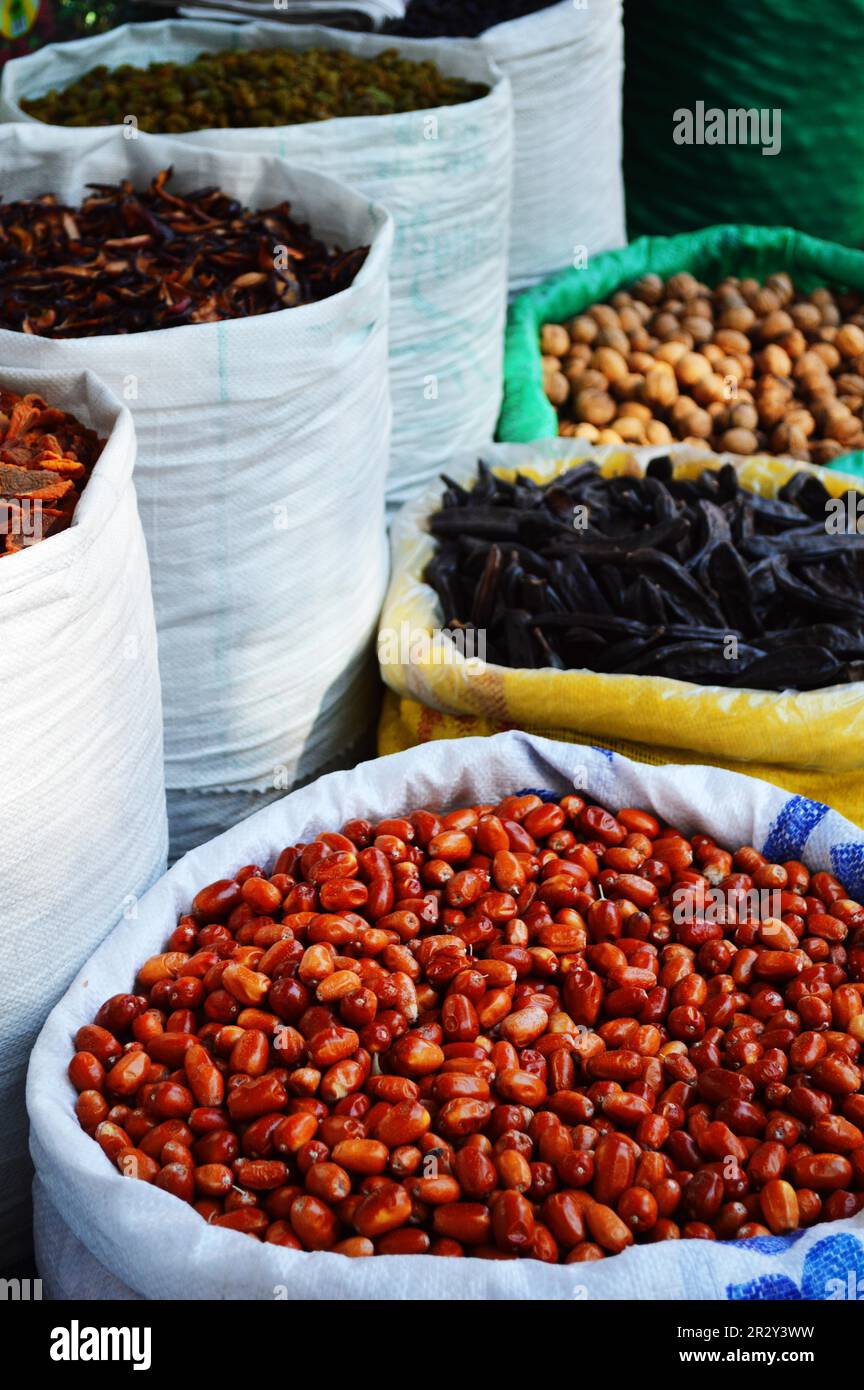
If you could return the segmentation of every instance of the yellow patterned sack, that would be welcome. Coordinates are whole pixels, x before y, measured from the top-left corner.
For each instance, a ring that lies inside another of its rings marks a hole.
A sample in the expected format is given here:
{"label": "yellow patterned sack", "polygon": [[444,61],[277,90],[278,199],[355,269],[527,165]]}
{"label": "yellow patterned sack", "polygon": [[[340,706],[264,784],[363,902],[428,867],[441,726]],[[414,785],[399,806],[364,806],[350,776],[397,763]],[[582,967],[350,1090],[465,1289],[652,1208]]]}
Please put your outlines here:
{"label": "yellow patterned sack", "polygon": [[[433,739],[492,734],[512,727],[567,741],[599,744],[646,763],[710,763],[748,773],[830,805],[855,822],[864,825],[864,682],[801,693],[754,691],[703,686],[664,677],[569,671],[510,669],[457,653],[439,631],[443,618],[436,593],[421,578],[436,545],[425,522],[440,505],[441,485],[402,508],[392,530],[393,571],[379,630],[378,655],[387,692],[379,728],[379,753],[387,754]],[[542,483],[589,457],[607,474],[642,471],[653,456],[671,452],[678,476],[697,476],[701,469],[732,461],[745,487],[772,497],[794,472],[804,467],[817,474],[834,497],[862,486],[860,478],[762,456],[745,459],[699,452],[686,446],[664,449],[591,448],[579,440],[549,440],[534,443],[487,446],[481,453],[485,461],[508,478],[522,471]],[[471,453],[449,475],[468,486],[476,474],[477,454]]]}

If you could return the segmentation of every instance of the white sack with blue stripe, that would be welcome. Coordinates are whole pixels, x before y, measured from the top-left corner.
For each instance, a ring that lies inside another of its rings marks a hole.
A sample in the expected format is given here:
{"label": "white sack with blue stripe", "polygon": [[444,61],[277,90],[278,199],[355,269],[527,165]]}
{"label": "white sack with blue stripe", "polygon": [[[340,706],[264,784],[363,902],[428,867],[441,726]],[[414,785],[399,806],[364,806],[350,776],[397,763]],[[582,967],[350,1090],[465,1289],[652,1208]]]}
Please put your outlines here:
{"label": "white sack with blue stripe", "polygon": [[75,1094],[66,1074],[74,1034],[105,997],[132,988],[137,966],[160,949],[198,888],[250,862],[268,864],[286,844],[304,841],[353,817],[381,818],[421,808],[450,809],[531,788],[558,797],[575,788],[611,808],[641,806],[679,826],[685,834],[709,833],[731,849],[750,843],[771,856],[801,858],[810,868],[837,872],[855,897],[864,897],[864,834],[829,809],[742,775],[699,765],[644,766],[603,750],[511,732],[493,737],[434,742],[328,776],[272,805],[177,863],[143,900],[136,923],[122,923],[94,956],[50,1017],[35,1048],[27,1086],[36,1184],[36,1258],[49,1295],[66,1298],[146,1298],[531,1300],[673,1299],[677,1300],[842,1299],[864,1295],[864,1214],[783,1237],[765,1237],[741,1244],[685,1240],[639,1246],[599,1262],[556,1267],[531,1260],[505,1262],[423,1256],[352,1259],[329,1253],[294,1252],[207,1225],[189,1207],[151,1185],[124,1179],[78,1125],[74,1112]]}

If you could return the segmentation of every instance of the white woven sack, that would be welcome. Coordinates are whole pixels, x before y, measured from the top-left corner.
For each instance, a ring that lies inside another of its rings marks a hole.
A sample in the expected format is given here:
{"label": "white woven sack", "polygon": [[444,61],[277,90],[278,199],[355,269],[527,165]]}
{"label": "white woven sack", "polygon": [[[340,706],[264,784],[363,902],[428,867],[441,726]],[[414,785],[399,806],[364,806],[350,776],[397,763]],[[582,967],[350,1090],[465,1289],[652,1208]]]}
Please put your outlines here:
{"label": "white woven sack", "polygon": [[[2,359],[30,367],[89,366],[127,399],[135,418],[139,449],[136,480],[152,570],[165,714],[166,781],[174,803],[191,792],[173,853],[200,842],[195,825],[203,791],[209,792],[208,825],[219,793],[283,791],[352,745],[375,716],[372,698],[358,698],[387,574],[384,498],[391,414],[387,376],[387,277],[393,225],[387,213],[362,195],[316,172],[292,169],[277,157],[199,148],[154,135],[125,140],[120,129],[65,130],[32,124],[0,126],[0,164],[5,200],[52,191],[75,206],[89,181],[111,182],[128,176],[139,189],[169,164],[180,192],[215,184],[256,210],[288,199],[321,239],[347,247],[371,244],[371,252],[352,286],[327,300],[256,317],[127,335],[57,340],[0,330]],[[219,828],[233,823],[234,806],[227,806]]]}
{"label": "white woven sack", "polygon": [[532,787],[561,795],[577,783],[608,806],[639,805],[655,811],[690,834],[708,832],[732,846],[751,843],[777,859],[797,858],[837,873],[858,898],[864,893],[864,845],[861,831],[827,808],[745,776],[702,766],[646,766],[605,751],[511,732],[493,737],[434,742],[321,779],[258,814],[176,864],[141,904],[137,924],[122,923],[95,954],[49,1019],[35,1049],[28,1081],[32,1152],[38,1176],[37,1254],[47,1292],[73,1298],[138,1296],[150,1299],[531,1299],[618,1298],[717,1299],[774,1296],[837,1297],[830,1280],[864,1264],[864,1216],[739,1245],[687,1240],[635,1247],[599,1263],[553,1266],[530,1260],[508,1262],[416,1256],[352,1260],[336,1254],[295,1252],[208,1225],[189,1207],[150,1185],[123,1178],[76,1122],[75,1095],[66,1075],[74,1034],[104,998],[133,987],[137,966],[160,949],[198,888],[251,862],[270,863],[282,848],[358,816],[376,819],[413,810],[499,800],[503,795]]}
{"label": "white woven sack", "polygon": [[620,247],[626,243],[622,159],[623,26],[620,0],[562,0],[551,8],[492,27],[475,40],[451,40],[454,45],[479,46],[511,80],[514,118],[514,171],[509,274],[511,291],[524,289],[551,273],[576,265],[604,250]]}
{"label": "white woven sack", "polygon": [[216,18],[237,22],[254,19],[271,19],[275,18],[281,22],[293,22],[293,16],[298,15],[306,22],[327,22],[326,16],[337,10],[352,12],[377,26],[389,19],[402,19],[405,13],[406,0],[350,0],[350,4],[344,5],[337,0],[230,0],[230,6],[220,5],[219,0],[199,0],[199,3],[179,7],[180,16],[196,19],[211,19]]}
{"label": "white woven sack", "polygon": [[387,207],[395,219],[396,233],[391,272],[390,358],[394,422],[387,502],[401,503],[446,467],[455,449],[493,438],[501,401],[512,158],[512,116],[510,84],[479,49],[336,31],[316,26],[172,21],[124,27],[94,38],[45,48],[5,66],[0,79],[0,118],[37,124],[23,114],[17,100],[68,84],[96,64],[145,66],[155,60],[189,62],[201,52],[269,47],[342,49],[368,57],[395,46],[409,59],[437,61],[447,73],[490,86],[487,97],[455,106],[385,116],[344,118],[283,127],[208,130],[172,137],[222,151],[276,154],[348,182]]}
{"label": "white woven sack", "polygon": [[0,804],[3,897],[0,925],[0,1247],[5,1264],[29,1247],[29,1186],[24,1082],[31,1049],[46,1016],[90,954],[122,916],[134,917],[137,900],[164,871],[167,839],[162,757],[162,727],[156,641],[147,559],[132,479],[136,440],[130,415],[90,372],[19,372],[0,367],[0,386],[25,394],[33,390],[53,406],[69,411],[107,441],[68,530],[0,560],[0,745],[3,757],[3,792]]}

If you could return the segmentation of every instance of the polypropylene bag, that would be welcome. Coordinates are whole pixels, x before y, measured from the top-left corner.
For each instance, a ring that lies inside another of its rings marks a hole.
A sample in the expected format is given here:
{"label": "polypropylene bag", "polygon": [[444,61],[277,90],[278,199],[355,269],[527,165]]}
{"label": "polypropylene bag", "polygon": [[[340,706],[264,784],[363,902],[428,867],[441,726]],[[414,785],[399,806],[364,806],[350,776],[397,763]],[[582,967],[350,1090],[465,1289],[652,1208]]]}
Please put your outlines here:
{"label": "polypropylene bag", "polygon": [[401,19],[405,14],[405,0],[351,0],[347,5],[340,0],[238,0],[233,0],[229,9],[220,5],[218,0],[195,0],[190,4],[179,7],[181,17],[208,19],[216,17],[234,22],[258,19],[276,19],[282,22],[296,23],[295,15],[303,22],[328,23],[336,11],[345,27],[361,27],[376,26],[388,19]]}
{"label": "polypropylene bag", "polygon": [[7,120],[26,120],[17,99],[67,84],[97,64],[145,66],[155,60],[189,62],[202,52],[266,47],[339,49],[368,57],[395,47],[408,59],[437,61],[446,73],[490,86],[488,96],[455,106],[382,116],[334,119],[293,126],[199,131],[173,138],[234,155],[239,169],[249,153],[279,155],[346,181],[389,209],[397,227],[391,269],[390,363],[394,418],[388,501],[395,504],[414,494],[443,467],[453,450],[492,437],[500,405],[512,165],[512,111],[510,83],[479,50],[305,26],[171,22],[126,26],[94,38],[47,48],[5,67],[0,82],[0,114]]}
{"label": "polypropylene bag", "polygon": [[553,272],[625,243],[622,135],[623,32],[620,0],[593,0],[586,6],[565,0],[547,9],[491,28],[475,40],[451,40],[455,44],[478,47],[510,77],[513,95],[514,164],[509,276],[511,290],[520,289]]}
{"label": "polypropylene bag", "polygon": [[864,479],[864,450],[854,450],[842,456],[839,461],[825,465],[830,469],[835,469],[860,479]]}
{"label": "polypropylene bag", "polygon": [[[401,510],[392,526],[392,576],[379,627],[379,659],[382,677],[394,694],[386,701],[379,730],[379,752],[387,753],[432,739],[494,733],[511,726],[575,741],[597,741],[636,758],[652,762],[708,762],[741,767],[780,786],[834,805],[852,820],[864,825],[864,682],[801,693],[760,691],[701,685],[665,677],[550,669],[521,670],[485,663],[480,650],[461,653],[446,639],[435,639],[445,618],[436,593],[422,576],[436,547],[427,520],[441,505],[440,485]],[[747,459],[702,453],[686,446],[626,450],[609,446],[595,450],[578,440],[562,439],[529,445],[500,445],[482,450],[483,459],[506,476],[522,471],[543,483],[584,459],[596,459],[605,473],[641,472],[653,456],[671,454],[679,474],[692,475],[730,460],[744,486],[771,496],[802,467],[818,475],[834,497],[863,486],[860,480],[836,472],[759,456]],[[476,477],[477,452],[454,461],[447,474],[468,487]]]}
{"label": "polypropylene bag", "polygon": [[[793,225],[815,235],[859,246],[864,242],[864,91],[860,78],[864,0],[760,0],[757,4],[723,0],[682,5],[681,0],[626,0],[625,169],[628,226],[631,237],[697,228],[719,220]],[[731,126],[729,112],[748,112],[748,140],[740,144],[736,116]],[[693,129],[688,131],[677,112],[693,114]],[[692,138],[693,143],[676,143],[675,130]]]}
{"label": "polypropylene bag", "polygon": [[585,267],[566,271],[518,297],[510,307],[506,337],[504,400],[498,426],[499,440],[525,441],[558,435],[557,414],[544,393],[539,337],[544,322],[563,322],[649,272],[665,277],[686,269],[711,286],[728,274],[760,278],[785,269],[804,291],[828,284],[864,290],[864,253],[784,227],[764,227],[728,224],[670,237],[643,237],[623,248],[591,258]]}
{"label": "polypropylene bag", "polygon": [[435,744],[334,774],[272,806],[179,862],[141,903],[137,924],[122,923],[95,954],[49,1019],[34,1051],[28,1083],[32,1151],[37,1173],[36,1251],[46,1295],[71,1298],[140,1297],[155,1299],[553,1299],[835,1297],[848,1287],[848,1269],[863,1271],[864,1214],[783,1237],[766,1237],[742,1244],[685,1240],[638,1246],[598,1263],[553,1266],[537,1261],[443,1260],[432,1255],[351,1260],[337,1254],[294,1252],[208,1225],[188,1206],[152,1185],[123,1178],[74,1118],[75,1094],[65,1074],[76,1031],[103,998],[132,987],[137,966],[160,949],[197,888],[250,862],[269,863],[283,847],[359,816],[368,817],[497,800],[529,786],[560,795],[578,785],[605,805],[643,805],[691,833],[708,832],[729,846],[752,844],[774,858],[800,858],[813,869],[830,869],[859,897],[864,893],[863,835],[828,807],[785,795],[757,780],[706,767],[645,767],[598,749],[557,743],[516,732],[492,738]]}
{"label": "polypropylene bag", "polygon": [[126,398],[136,421],[139,450],[136,479],[153,580],[165,714],[166,779],[172,815],[172,854],[198,842],[216,818],[220,830],[237,818],[237,796],[248,793],[247,814],[261,795],[282,792],[325,766],[360,738],[376,713],[367,664],[387,574],[384,497],[390,426],[387,356],[388,267],[393,225],[386,211],[340,183],[308,170],[294,170],[278,158],[204,149],[154,135],[125,139],[120,129],[66,130],[30,124],[0,126],[3,195],[6,201],[50,191],[77,205],[88,182],[106,183],[128,177],[140,189],[161,169],[174,166],[172,188],[222,187],[254,210],[287,200],[322,240],[346,247],[372,245],[366,261],[351,287],[323,301],[255,317],[127,335],[58,340],[0,330],[0,354],[7,361],[32,367],[89,366]]}
{"label": "polypropylene bag", "polygon": [[2,367],[0,385],[23,394],[33,391],[107,439],[68,530],[0,559],[0,744],[3,760],[3,791],[0,807],[3,903],[0,919],[0,1246],[4,1265],[27,1253],[30,1235],[25,1074],[32,1046],[48,1013],[91,952],[122,917],[134,924],[138,899],[164,870],[167,840],[162,755],[162,727],[156,641],[146,553],[132,479],[136,440],[130,414],[90,372],[19,372]]}

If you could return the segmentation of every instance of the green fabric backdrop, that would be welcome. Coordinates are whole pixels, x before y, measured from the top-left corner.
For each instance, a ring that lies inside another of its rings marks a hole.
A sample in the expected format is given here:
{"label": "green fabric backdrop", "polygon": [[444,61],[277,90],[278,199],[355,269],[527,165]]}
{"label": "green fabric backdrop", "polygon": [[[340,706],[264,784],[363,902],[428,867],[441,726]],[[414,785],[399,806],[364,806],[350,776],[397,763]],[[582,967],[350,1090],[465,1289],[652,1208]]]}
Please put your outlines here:
{"label": "green fabric backdrop", "polygon": [[[625,176],[629,235],[666,234],[725,221],[787,225],[852,245],[864,245],[864,0],[625,0],[626,67],[624,100]],[[673,114],[678,108],[693,109],[700,100],[708,107],[781,109],[781,150],[776,156],[766,156],[754,145],[679,145],[673,142]]]}

